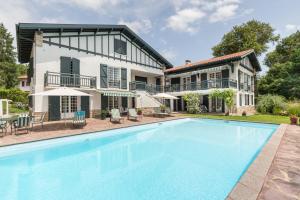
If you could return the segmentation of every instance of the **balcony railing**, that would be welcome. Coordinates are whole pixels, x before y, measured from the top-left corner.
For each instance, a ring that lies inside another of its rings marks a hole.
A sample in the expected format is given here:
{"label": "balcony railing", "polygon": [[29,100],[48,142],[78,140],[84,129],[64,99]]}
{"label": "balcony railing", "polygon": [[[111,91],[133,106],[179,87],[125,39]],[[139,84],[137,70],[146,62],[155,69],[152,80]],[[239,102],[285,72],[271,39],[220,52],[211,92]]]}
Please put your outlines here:
{"label": "balcony railing", "polygon": [[62,73],[50,72],[46,72],[44,75],[44,82],[45,86],[60,86],[69,87],[88,88],[96,88],[96,77],[91,76],[87,76],[75,74]]}
{"label": "balcony railing", "polygon": [[175,92],[186,91],[203,90],[215,88],[237,88],[237,81],[228,79],[219,79],[215,80],[210,80],[186,84],[174,84],[167,86],[162,86],[150,84],[147,84],[143,82],[133,81],[135,82],[130,82],[130,90],[141,90],[146,91],[150,93],[167,92]]}
{"label": "balcony railing", "polygon": [[167,86],[165,86],[165,92],[173,92],[188,91],[203,90],[215,88],[235,88],[237,87],[237,83],[235,80],[225,79],[218,79],[214,80],[209,80],[198,82],[191,83],[187,84],[174,84]]}
{"label": "balcony railing", "polygon": [[147,84],[143,82],[135,81],[129,83],[129,89],[132,90],[137,90],[146,91],[150,93],[158,93],[163,92],[163,86],[151,84]]}

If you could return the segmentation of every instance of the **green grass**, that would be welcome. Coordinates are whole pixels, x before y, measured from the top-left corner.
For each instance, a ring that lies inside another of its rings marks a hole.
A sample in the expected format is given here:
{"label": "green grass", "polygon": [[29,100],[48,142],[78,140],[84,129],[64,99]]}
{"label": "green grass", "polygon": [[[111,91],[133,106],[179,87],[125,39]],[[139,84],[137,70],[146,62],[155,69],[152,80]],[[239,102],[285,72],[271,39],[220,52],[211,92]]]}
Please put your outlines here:
{"label": "green grass", "polygon": [[289,117],[287,116],[270,115],[262,114],[257,114],[249,116],[231,116],[217,115],[199,114],[184,114],[185,116],[199,118],[219,119],[229,120],[246,121],[252,122],[269,123],[280,124],[285,123],[289,124],[290,122]]}

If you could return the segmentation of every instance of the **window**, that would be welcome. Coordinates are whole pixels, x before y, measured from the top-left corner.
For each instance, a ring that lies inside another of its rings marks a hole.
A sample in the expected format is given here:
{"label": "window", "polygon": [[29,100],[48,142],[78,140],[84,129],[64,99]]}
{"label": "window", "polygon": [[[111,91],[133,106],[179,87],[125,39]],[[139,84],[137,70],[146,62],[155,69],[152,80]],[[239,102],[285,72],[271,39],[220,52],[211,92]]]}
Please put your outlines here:
{"label": "window", "polygon": [[108,86],[111,88],[120,88],[120,68],[110,67],[108,67]]}
{"label": "window", "polygon": [[68,113],[69,111],[69,97],[67,96],[62,96],[61,99],[61,103],[62,113]]}
{"label": "window", "polygon": [[72,97],[66,96],[62,96],[61,99],[61,110],[62,108],[61,112],[63,113],[67,113],[71,112],[72,113],[77,111],[77,97],[75,96],[70,96]]}
{"label": "window", "polygon": [[245,94],[245,105],[249,105],[249,95],[247,94]]}
{"label": "window", "polygon": [[77,97],[75,96],[71,96],[71,112],[76,112],[77,110]]}
{"label": "window", "polygon": [[25,85],[25,81],[20,82],[22,83],[22,87],[26,86]]}
{"label": "window", "polygon": [[108,99],[108,107],[110,111],[112,108],[118,108],[119,107],[118,98],[119,97],[109,96]]}
{"label": "window", "polygon": [[250,105],[253,105],[253,95],[250,95]]}
{"label": "window", "polygon": [[115,37],[114,42],[114,52],[119,54],[126,55],[127,55],[127,46],[126,41],[121,41],[123,40],[117,39]]}

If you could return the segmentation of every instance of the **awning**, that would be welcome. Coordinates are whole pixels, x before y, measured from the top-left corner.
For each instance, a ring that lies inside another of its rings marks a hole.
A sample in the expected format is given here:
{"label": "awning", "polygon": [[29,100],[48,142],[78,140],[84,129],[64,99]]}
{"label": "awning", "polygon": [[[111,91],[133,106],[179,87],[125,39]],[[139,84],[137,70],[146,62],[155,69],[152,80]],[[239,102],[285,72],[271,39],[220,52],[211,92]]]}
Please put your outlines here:
{"label": "awning", "polygon": [[101,91],[101,93],[105,96],[109,96],[124,97],[134,97],[138,96],[134,93],[129,91],[115,91],[109,90],[111,91]]}
{"label": "awning", "polygon": [[91,95],[86,93],[70,88],[64,87],[60,87],[62,88],[58,88],[45,91],[33,94],[31,94],[29,95],[36,96],[93,96]]}

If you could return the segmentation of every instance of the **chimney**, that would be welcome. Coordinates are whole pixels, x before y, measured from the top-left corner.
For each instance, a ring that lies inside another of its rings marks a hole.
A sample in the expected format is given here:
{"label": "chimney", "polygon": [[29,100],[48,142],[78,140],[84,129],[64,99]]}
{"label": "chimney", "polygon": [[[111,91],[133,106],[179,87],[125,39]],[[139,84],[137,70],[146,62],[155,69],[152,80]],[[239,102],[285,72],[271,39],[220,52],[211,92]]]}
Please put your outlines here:
{"label": "chimney", "polygon": [[189,59],[185,60],[185,65],[191,64],[191,60],[187,60]]}

